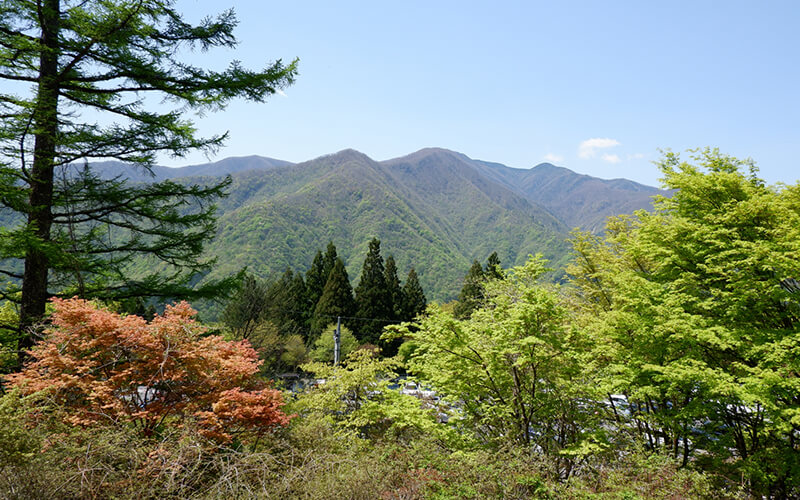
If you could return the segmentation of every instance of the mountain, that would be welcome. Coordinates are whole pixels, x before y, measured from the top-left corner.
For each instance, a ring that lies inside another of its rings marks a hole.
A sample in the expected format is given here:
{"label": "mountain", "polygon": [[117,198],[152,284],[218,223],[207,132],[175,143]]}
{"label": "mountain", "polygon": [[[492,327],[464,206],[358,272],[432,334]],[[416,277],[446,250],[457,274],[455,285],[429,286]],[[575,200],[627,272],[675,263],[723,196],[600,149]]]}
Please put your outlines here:
{"label": "mountain", "polygon": [[218,177],[240,172],[254,170],[264,170],[291,165],[291,162],[258,156],[246,156],[244,157],[232,157],[210,163],[180,167],[152,166],[150,172],[141,167],[136,167],[115,161],[96,162],[91,165],[93,171],[103,178],[110,178],[119,177],[135,182],[149,182],[188,177],[199,177],[203,176]]}
{"label": "mountain", "polygon": [[543,253],[557,270],[568,260],[569,249],[565,239],[570,229],[577,226],[594,231],[602,231],[605,217],[650,207],[650,197],[663,191],[623,179],[601,180],[546,163],[527,170],[469,158],[462,153],[431,147],[399,158],[378,162],[355,150],[345,150],[298,164],[256,156],[229,158],[212,163],[178,168],[153,167],[153,174],[116,162],[98,162],[91,167],[104,178],[121,177],[138,183],[172,178],[181,182],[206,183],[216,177],[231,175],[230,195],[219,201],[218,230],[205,250],[219,262],[208,278],[221,278],[244,268],[261,277],[275,276],[289,267],[304,273],[317,250],[333,240],[355,286],[371,237],[380,238],[383,257],[394,254],[401,280],[413,265],[429,299],[449,300],[457,296],[463,278],[474,258],[482,262],[495,250],[505,267],[522,263],[531,253]]}
{"label": "mountain", "polygon": [[219,259],[216,277],[233,272],[246,265],[250,271],[263,276],[283,271],[287,266],[304,271],[317,251],[331,239],[346,263],[351,279],[357,279],[371,237],[380,238],[384,257],[394,254],[402,278],[412,265],[416,267],[423,287],[432,299],[449,299],[456,295],[461,286],[460,281],[474,258],[482,261],[495,250],[505,265],[521,263],[529,253],[542,252],[555,263],[561,263],[568,250],[563,238],[567,228],[544,208],[483,175],[456,153],[440,150],[425,150],[413,155],[384,162],[377,162],[354,150],[347,150],[296,165],[234,175],[231,196],[222,202],[218,233],[209,247],[209,253]]}
{"label": "mountain", "polygon": [[653,196],[666,193],[658,188],[647,186],[625,179],[606,180],[576,173],[568,169],[547,163],[540,164],[529,170],[511,168],[500,164],[481,161],[473,161],[477,169],[485,175],[506,187],[540,204],[547,209],[570,229],[577,227],[595,232],[602,232],[607,217],[632,212],[639,209],[650,209]]}

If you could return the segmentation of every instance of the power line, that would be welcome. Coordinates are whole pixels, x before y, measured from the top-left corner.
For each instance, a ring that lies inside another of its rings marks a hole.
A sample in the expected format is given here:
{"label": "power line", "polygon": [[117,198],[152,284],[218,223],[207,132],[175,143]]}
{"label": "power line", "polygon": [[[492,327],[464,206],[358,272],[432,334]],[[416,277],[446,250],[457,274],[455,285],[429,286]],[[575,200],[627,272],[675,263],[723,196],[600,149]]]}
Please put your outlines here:
{"label": "power line", "polygon": [[[398,320],[394,320],[383,318],[376,318],[356,317],[339,315],[317,314],[316,317],[327,317],[333,319],[338,318],[355,320],[368,321],[375,321],[382,322],[390,324],[398,323]],[[287,313],[297,313],[304,314],[310,312],[308,311],[297,310],[278,308],[270,308],[271,310],[276,311]]]}

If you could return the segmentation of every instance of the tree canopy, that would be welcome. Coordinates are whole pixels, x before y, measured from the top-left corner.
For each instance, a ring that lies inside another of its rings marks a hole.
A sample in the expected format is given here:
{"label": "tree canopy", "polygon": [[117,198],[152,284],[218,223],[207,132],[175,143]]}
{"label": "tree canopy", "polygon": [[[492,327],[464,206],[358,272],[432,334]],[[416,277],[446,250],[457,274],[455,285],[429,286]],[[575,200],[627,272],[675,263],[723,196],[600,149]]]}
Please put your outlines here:
{"label": "tree canopy", "polygon": [[475,258],[463,281],[463,285],[458,297],[458,301],[455,307],[455,313],[457,317],[464,319],[469,317],[474,310],[480,306],[484,296],[484,290],[483,286],[487,275],[476,258]]}
{"label": "tree canopy", "polygon": [[572,237],[576,261],[570,269],[588,329],[598,333],[594,362],[608,392],[624,394],[635,406],[637,427],[650,447],[667,449],[687,463],[693,458],[733,477],[744,473],[760,496],[784,495],[800,469],[797,438],[800,409],[800,368],[796,354],[800,321],[797,279],[800,274],[800,190],[797,185],[768,187],[758,178],[753,164],[707,149],[693,153],[693,162],[682,161],[678,154],[667,153],[660,164],[666,187],[676,190],[672,196],[657,199],[655,212],[611,218],[603,238],[579,232]]}
{"label": "tree canopy", "polygon": [[204,335],[206,329],[192,319],[195,313],[185,302],[167,308],[165,314],[148,323],[138,316],[120,316],[80,299],[56,300],[53,327],[47,330],[45,338],[30,351],[33,361],[21,372],[11,376],[12,383],[26,393],[45,391],[55,404],[69,410],[64,417],[71,425],[122,424],[130,423],[146,435],[152,434],[158,426],[193,421],[209,436],[228,441],[238,432],[265,433],[275,426],[288,424],[289,419],[282,411],[283,402],[281,392],[267,387],[255,377],[260,363],[255,352],[247,341],[227,342],[216,336]]}
{"label": "tree canopy", "polygon": [[413,266],[409,271],[408,275],[402,289],[402,314],[401,318],[405,321],[411,321],[426,310],[427,300],[423,290],[418,280],[417,274]]}
{"label": "tree canopy", "polygon": [[582,354],[588,344],[584,335],[569,324],[567,310],[558,294],[537,282],[546,269],[540,256],[510,271],[508,280],[490,279],[485,285],[485,300],[467,319],[458,319],[438,306],[433,306],[415,324],[388,328],[402,334],[417,345],[408,362],[408,370],[454,401],[458,401],[471,430],[479,440],[492,443],[514,443],[537,448],[559,459],[562,474],[568,477],[574,464],[567,456],[600,448],[595,434],[597,409],[590,401],[590,385],[583,379]]}
{"label": "tree canopy", "polygon": [[312,332],[318,333],[331,323],[335,321],[337,317],[353,317],[355,310],[355,304],[352,287],[343,262],[338,256],[330,273],[321,297],[314,310],[312,322]]}
{"label": "tree canopy", "polygon": [[358,285],[355,289],[356,315],[361,319],[356,332],[359,339],[364,342],[377,343],[380,333],[384,326],[392,320],[394,314],[391,294],[386,282],[385,269],[383,259],[380,253],[380,241],[374,237],[369,244],[369,249],[363,265],[361,277]]}
{"label": "tree canopy", "polygon": [[260,322],[264,320],[268,312],[269,303],[267,294],[268,286],[254,276],[246,274],[236,292],[227,303],[222,313],[222,320],[238,339],[249,339]]}
{"label": "tree canopy", "polygon": [[[186,185],[167,181],[134,186],[119,179],[101,179],[90,170],[92,160],[116,159],[147,170],[161,153],[180,156],[197,149],[212,152],[225,141],[225,134],[199,138],[187,113],[220,110],[234,97],[261,101],[295,80],[296,60],[287,65],[279,61],[253,72],[234,62],[224,71],[211,71],[185,63],[182,51],[235,47],[233,10],[205,19],[195,26],[186,22],[172,1],[7,0],[0,5],[0,79],[6,83],[0,97],[0,203],[14,223],[1,231],[2,273],[16,281],[2,296],[20,302],[20,324],[24,329],[43,317],[47,298],[58,293],[107,298],[209,295],[218,293],[219,287],[193,288],[199,274],[207,270],[210,263],[201,259],[202,243],[214,232],[213,200],[223,194],[227,181],[212,186]],[[144,255],[152,261],[132,272],[130,256]],[[163,108],[155,109],[148,104],[161,99]],[[30,336],[22,337],[22,346],[32,345]],[[88,161],[89,169],[73,166]]]}
{"label": "tree canopy", "polygon": [[393,255],[389,255],[386,259],[385,266],[385,279],[389,300],[392,310],[392,315],[389,319],[394,321],[402,319],[404,316],[403,309],[404,303],[401,283],[398,276],[396,263]]}

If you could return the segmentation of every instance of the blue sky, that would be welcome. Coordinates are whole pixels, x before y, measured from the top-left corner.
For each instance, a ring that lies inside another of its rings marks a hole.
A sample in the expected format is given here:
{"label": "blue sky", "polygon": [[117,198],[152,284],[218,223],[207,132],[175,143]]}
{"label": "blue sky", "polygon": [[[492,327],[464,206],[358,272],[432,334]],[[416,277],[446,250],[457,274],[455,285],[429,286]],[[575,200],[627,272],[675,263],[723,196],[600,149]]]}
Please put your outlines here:
{"label": "blue sky", "polygon": [[[293,2],[178,0],[178,7],[192,20],[233,6],[239,18],[237,49],[190,55],[191,60],[220,70],[233,58],[252,68],[272,60],[300,58],[298,83],[263,104],[235,102],[225,110],[195,119],[202,134],[230,131],[230,140],[215,158],[256,154],[298,162],[352,147],[380,161],[431,146],[449,148],[475,158],[527,169],[544,161],[603,178],[624,177],[656,186],[659,149],[683,150],[710,145],[734,156],[754,158],[767,182],[796,182],[800,175],[795,152],[800,144],[800,29],[800,2],[706,1],[676,2],[547,2],[383,1]],[[205,162],[198,155],[182,159],[163,159],[168,166]]]}

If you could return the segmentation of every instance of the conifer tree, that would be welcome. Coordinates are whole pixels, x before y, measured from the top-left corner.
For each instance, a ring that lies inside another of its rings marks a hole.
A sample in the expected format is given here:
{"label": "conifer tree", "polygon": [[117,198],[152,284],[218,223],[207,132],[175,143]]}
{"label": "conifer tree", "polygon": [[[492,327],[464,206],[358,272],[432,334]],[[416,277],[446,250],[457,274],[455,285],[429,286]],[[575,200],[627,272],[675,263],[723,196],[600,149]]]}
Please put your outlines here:
{"label": "conifer tree", "polygon": [[411,321],[418,315],[424,312],[427,305],[427,301],[422,288],[418,280],[417,274],[413,266],[408,274],[406,281],[402,289],[402,304],[403,316],[400,318],[404,321]]}
{"label": "conifer tree", "polygon": [[323,267],[323,255],[321,250],[318,250],[309,269],[306,274],[305,284],[307,293],[307,300],[310,305],[310,310],[312,313],[322,294],[327,278],[324,274]]}
{"label": "conifer tree", "polygon": [[386,287],[390,301],[392,315],[389,319],[396,321],[401,320],[404,315],[404,305],[401,284],[397,274],[397,267],[393,256],[389,255],[386,260],[385,265],[385,279]]}
{"label": "conifer tree", "polygon": [[485,278],[490,279],[503,279],[502,267],[500,267],[501,262],[495,250],[488,258],[484,270],[484,274]]}
{"label": "conifer tree", "polygon": [[307,332],[305,317],[308,309],[305,286],[301,274],[293,272],[292,268],[287,268],[281,278],[271,284],[267,293],[268,297],[268,312],[266,318],[278,327],[278,334],[285,336]]}
{"label": "conifer tree", "polygon": [[[72,164],[112,158],[148,170],[160,152],[180,157],[196,149],[212,152],[223,144],[226,135],[198,138],[189,113],[220,109],[237,96],[260,102],[295,80],[296,64],[271,63],[262,71],[249,71],[234,61],[225,71],[209,71],[186,63],[181,50],[235,47],[233,10],[194,25],[185,21],[172,0],[109,1],[85,0],[5,0],[0,5],[0,132],[0,207],[13,213],[14,226],[0,231],[0,273],[18,283],[1,291],[2,297],[20,303],[21,348],[33,345],[28,329],[43,318],[47,299],[57,293],[116,300],[137,297],[190,296],[197,276],[209,269],[210,263],[201,259],[203,241],[214,234],[213,203],[230,181],[211,186],[188,186],[168,181],[134,186],[119,179],[105,180],[93,174],[89,168],[77,169]],[[140,276],[130,272],[131,256],[143,255],[155,260]],[[172,110],[145,109],[146,104],[160,101]],[[219,294],[219,287],[206,287],[201,295]]]}
{"label": "conifer tree", "polygon": [[337,251],[335,246],[333,242],[329,240],[323,260],[322,275],[325,282],[327,282],[328,277],[334,266],[337,258]]}
{"label": "conifer tree", "polygon": [[294,323],[297,332],[306,340],[308,340],[309,332],[308,322],[309,323],[313,306],[309,302],[305,283],[301,273],[295,273],[289,287],[289,299],[287,303],[288,310],[291,311],[291,318]]}
{"label": "conifer tree", "polygon": [[474,260],[470,269],[464,279],[464,283],[461,291],[459,295],[458,302],[453,312],[457,318],[464,319],[469,318],[474,310],[478,308],[484,297],[484,291],[483,284],[485,280],[485,274],[483,269],[478,261]]}
{"label": "conifer tree", "polygon": [[382,329],[392,318],[394,314],[385,277],[385,270],[383,260],[380,254],[380,241],[374,237],[369,244],[369,249],[363,265],[361,277],[358,285],[355,290],[355,299],[358,317],[367,319],[360,319],[358,325],[354,325],[357,337],[362,341],[373,343],[377,343]]}
{"label": "conifer tree", "polygon": [[353,297],[353,291],[343,261],[337,258],[325,286],[321,297],[315,308],[312,323],[312,333],[318,334],[329,324],[336,321],[336,316],[351,317],[355,314],[355,303]]}

